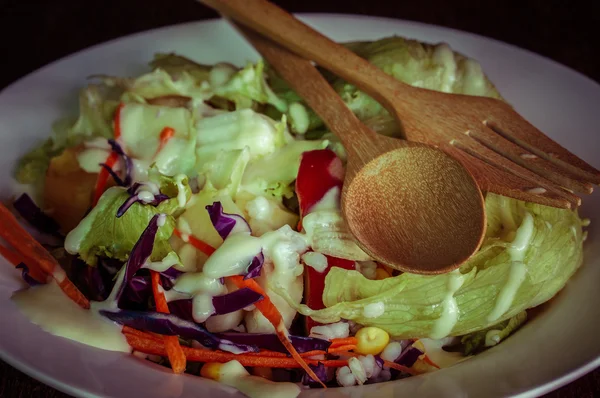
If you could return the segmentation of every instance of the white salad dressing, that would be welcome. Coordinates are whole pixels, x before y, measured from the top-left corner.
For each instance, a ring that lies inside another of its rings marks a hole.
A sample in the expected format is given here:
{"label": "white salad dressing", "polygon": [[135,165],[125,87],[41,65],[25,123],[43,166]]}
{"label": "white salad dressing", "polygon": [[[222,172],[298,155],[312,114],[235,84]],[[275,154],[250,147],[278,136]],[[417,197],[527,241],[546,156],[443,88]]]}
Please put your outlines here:
{"label": "white salad dressing", "polygon": [[363,308],[363,316],[367,318],[376,318],[384,314],[385,310],[385,304],[382,302],[375,302],[367,305]]}
{"label": "white salad dressing", "polygon": [[314,205],[310,209],[310,213],[319,211],[334,210],[340,210],[340,187],[333,187],[327,191],[325,195]]}
{"label": "white salad dressing", "polygon": [[209,277],[218,279],[218,278],[242,274],[247,269],[253,258],[259,254],[262,248],[262,243],[261,238],[254,237],[247,233],[236,233],[230,235],[223,243],[208,259],[204,265],[203,272]]}
{"label": "white salad dressing", "polygon": [[149,203],[153,201],[154,201],[155,197],[153,193],[152,195],[152,192],[146,190],[142,190],[137,193],[137,198],[144,203]]}
{"label": "white salad dressing", "polygon": [[213,300],[213,296],[209,294],[197,294],[193,296],[192,305],[192,315],[194,320],[199,323],[205,322],[211,315],[215,313],[215,309],[212,300]]}
{"label": "white salad dressing", "polygon": [[440,339],[449,335],[456,324],[459,316],[459,309],[454,295],[464,283],[465,277],[458,269],[448,274],[447,291],[442,303],[442,315],[436,320],[430,333],[430,338],[435,339]]}
{"label": "white salad dressing", "polygon": [[448,44],[444,43],[435,47],[433,54],[433,60],[442,65],[443,68],[442,73],[442,79],[439,90],[443,92],[452,92],[453,86],[456,79],[456,71],[457,67],[455,59],[454,53]]}
{"label": "white salad dressing", "polygon": [[526,278],[527,273],[527,269],[524,261],[526,253],[530,245],[534,230],[534,220],[532,215],[526,211],[522,222],[517,231],[514,240],[507,250],[511,260],[511,265],[506,283],[501,289],[496,300],[495,306],[488,316],[488,321],[492,322],[500,318],[510,307],[519,288]]}
{"label": "white salad dressing", "polygon": [[328,265],[328,261],[326,256],[320,253],[310,251],[305,253],[301,257],[302,261],[307,265],[311,267],[317,271],[317,272],[322,273],[327,269]]}
{"label": "white salad dressing", "polygon": [[[81,169],[89,173],[99,173],[101,169],[100,163],[105,163],[111,151],[105,149],[97,148],[89,148],[82,151],[77,154],[77,160]],[[119,161],[113,166],[113,170],[117,171],[120,167]]]}
{"label": "white salad dressing", "polygon": [[179,259],[175,252],[171,252],[165,256],[161,261],[151,262],[153,261],[147,261],[142,267],[147,268],[157,272],[165,272],[170,268],[174,266],[179,264]]}
{"label": "white salad dressing", "polygon": [[199,294],[209,294],[214,296],[227,293],[226,287],[220,282],[218,278],[212,278],[201,272],[195,272],[191,273],[184,273],[177,278],[172,290],[190,295]]}
{"label": "white salad dressing", "polygon": [[33,287],[14,293],[12,299],[20,310],[30,321],[49,333],[102,349],[114,351],[130,352],[131,350],[124,336],[121,332],[121,326],[105,318],[97,312],[102,303],[92,302],[89,311],[81,308],[69,298],[65,294],[53,280],[46,284]]}
{"label": "white salad dressing", "polygon": [[177,197],[178,203],[179,208],[184,208],[187,202],[185,186],[183,185],[183,181],[188,177],[184,174],[180,174],[176,176],[175,175],[175,180],[178,191]]}
{"label": "white salad dressing", "polygon": [[289,105],[289,115],[291,123],[295,131],[299,134],[304,134],[308,130],[310,122],[308,112],[303,104],[295,102]]}
{"label": "white salad dressing", "polygon": [[301,392],[300,387],[296,384],[288,382],[274,382],[258,376],[251,376],[248,372],[238,361],[233,360],[222,365],[219,372],[218,381],[235,388],[250,398],[296,398]]}

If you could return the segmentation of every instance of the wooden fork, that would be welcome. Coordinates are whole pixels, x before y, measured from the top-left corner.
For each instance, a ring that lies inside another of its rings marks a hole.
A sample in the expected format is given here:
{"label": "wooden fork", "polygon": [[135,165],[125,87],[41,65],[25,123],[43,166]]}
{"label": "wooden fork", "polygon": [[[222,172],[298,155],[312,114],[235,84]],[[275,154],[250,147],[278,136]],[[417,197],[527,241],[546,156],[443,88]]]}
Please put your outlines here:
{"label": "wooden fork", "polygon": [[313,61],[356,86],[382,104],[397,120],[406,139],[432,145],[446,151],[463,163],[475,178],[482,190],[526,201],[562,208],[578,207],[582,200],[572,192],[589,194],[600,181],[600,172],[549,138],[522,117],[507,103],[491,98],[444,93],[410,86],[397,80],[372,64],[314,30],[281,9],[265,0],[199,0],[221,13],[265,36],[297,54]]}

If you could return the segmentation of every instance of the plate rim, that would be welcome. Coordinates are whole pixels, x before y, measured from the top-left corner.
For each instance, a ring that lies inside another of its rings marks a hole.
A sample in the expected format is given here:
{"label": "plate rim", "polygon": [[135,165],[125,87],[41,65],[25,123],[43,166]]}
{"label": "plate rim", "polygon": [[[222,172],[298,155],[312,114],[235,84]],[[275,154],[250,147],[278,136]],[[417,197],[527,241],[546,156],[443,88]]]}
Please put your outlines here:
{"label": "plate rim", "polygon": [[[494,43],[513,50],[517,50],[561,69],[565,72],[575,74],[584,79],[585,83],[600,91],[600,82],[554,59],[536,52],[505,41],[480,34],[455,28],[411,20],[373,15],[334,13],[293,13],[293,15],[305,21],[310,20],[345,19],[350,19],[391,22],[417,28],[442,30],[472,37]],[[0,97],[25,80],[57,64],[79,56],[85,53],[97,50],[101,47],[115,44],[123,40],[130,39],[150,34],[161,34],[176,29],[189,29],[195,25],[227,23],[225,19],[220,17],[213,17],[142,30],[103,41],[70,53],[55,59],[33,70],[11,82],[0,90]],[[84,388],[65,383],[52,377],[32,366],[31,367],[17,357],[8,354],[0,349],[0,358],[9,365],[40,382],[65,393],[80,397],[89,397],[94,398],[103,396]],[[600,355],[597,358],[590,360],[556,379],[538,385],[528,390],[511,396],[520,398],[535,397],[553,391],[568,384],[600,367]]]}

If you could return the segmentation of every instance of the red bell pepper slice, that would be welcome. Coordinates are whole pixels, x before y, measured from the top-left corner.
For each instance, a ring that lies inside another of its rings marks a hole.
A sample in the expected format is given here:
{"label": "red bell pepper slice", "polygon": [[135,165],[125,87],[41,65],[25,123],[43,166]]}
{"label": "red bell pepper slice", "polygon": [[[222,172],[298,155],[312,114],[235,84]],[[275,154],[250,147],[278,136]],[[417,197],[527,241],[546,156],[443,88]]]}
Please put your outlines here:
{"label": "red bell pepper slice", "polygon": [[[296,182],[296,193],[298,197],[301,217],[307,215],[311,210],[331,189],[336,187],[341,189],[344,177],[344,171],[341,159],[332,151],[328,149],[310,151],[303,153]],[[327,256],[329,266],[322,274],[311,267],[306,267],[305,278],[305,302],[310,308],[318,310],[324,308],[322,297],[325,278],[333,266],[351,270],[355,269],[355,261]],[[319,324],[308,317],[306,317],[306,328],[308,334],[312,327]]]}
{"label": "red bell pepper slice", "polygon": [[341,188],[343,184],[344,170],[341,160],[334,152],[328,149],[307,151],[302,154],[300,166],[295,186],[299,204],[301,217],[309,213],[311,208],[321,200],[329,190],[335,187]]}

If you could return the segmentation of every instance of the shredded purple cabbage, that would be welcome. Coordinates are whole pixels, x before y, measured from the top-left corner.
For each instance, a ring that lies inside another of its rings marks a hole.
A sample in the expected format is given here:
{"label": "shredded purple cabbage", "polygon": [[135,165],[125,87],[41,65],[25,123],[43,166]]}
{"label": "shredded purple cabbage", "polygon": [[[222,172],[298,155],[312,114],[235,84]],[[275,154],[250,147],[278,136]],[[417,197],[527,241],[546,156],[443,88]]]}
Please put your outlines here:
{"label": "shredded purple cabbage", "polygon": [[244,287],[230,293],[213,297],[212,301],[216,315],[221,315],[231,313],[247,307],[255,303],[264,299],[264,296],[248,288]]}
{"label": "shredded purple cabbage", "polygon": [[170,268],[162,272],[160,272],[162,285],[165,290],[170,290],[174,284],[177,278],[183,274],[184,274],[184,272],[178,270],[173,267],[170,267]]}
{"label": "shredded purple cabbage", "polygon": [[62,239],[62,235],[59,233],[60,227],[58,223],[39,208],[28,194],[24,193],[14,201],[13,206],[22,217],[31,225],[41,232],[48,234],[53,235]]}
{"label": "shredded purple cabbage", "polygon": [[258,347],[242,344],[235,343],[219,337],[209,332],[200,325],[190,321],[183,320],[172,314],[168,314],[151,311],[139,311],[123,310],[113,311],[101,310],[100,314],[115,322],[143,331],[147,331],[163,335],[175,335],[187,339],[196,340],[204,347],[236,353],[255,352],[259,351]]}
{"label": "shredded purple cabbage", "polygon": [[264,256],[262,252],[262,251],[256,256],[255,256],[250,264],[247,269],[247,273],[244,277],[243,279],[245,280],[254,278],[260,275],[264,262]]}
{"label": "shredded purple cabbage", "polygon": [[207,205],[206,208],[209,214],[212,224],[221,237],[225,240],[231,233],[244,232],[251,233],[251,228],[244,218],[235,214],[224,213],[222,205],[220,202],[215,202],[211,205]]}
{"label": "shredded purple cabbage", "polygon": [[83,294],[90,300],[97,301],[103,301],[108,298],[115,283],[115,276],[121,268],[123,264],[121,261],[103,257],[99,257],[96,266],[91,266],[87,264],[82,260],[78,258],[73,260],[71,264],[72,268],[70,274],[72,280]]}
{"label": "shredded purple cabbage", "polygon": [[29,269],[27,265],[25,263],[21,262],[16,267],[17,269],[21,269],[21,275],[23,280],[30,286],[36,286],[42,284],[29,275]]}
{"label": "shredded purple cabbage", "polygon": [[148,225],[141,235],[139,239],[134,246],[132,250],[125,266],[125,273],[123,283],[120,288],[116,298],[118,302],[125,288],[138,270],[141,269],[152,253],[155,237],[158,230],[158,219],[160,215],[156,213],[150,221]]}
{"label": "shredded purple cabbage", "polygon": [[128,191],[130,194],[129,198],[121,205],[117,211],[116,217],[119,218],[123,216],[126,212],[133,204],[138,202],[145,204],[149,204],[156,207],[157,206],[164,201],[170,199],[167,195],[160,193],[154,196],[153,200],[149,202],[145,202],[140,199],[138,195],[139,191],[143,184],[135,183]]}
{"label": "shredded purple cabbage", "polygon": [[[224,213],[221,202],[213,202],[212,206],[207,204],[206,208],[209,214],[212,224],[224,241],[231,233],[237,233],[242,232],[251,234],[251,228],[244,218],[235,214]],[[254,278],[260,275],[264,261],[264,256],[262,250],[258,255],[254,257],[249,265],[248,265],[244,279],[249,279]]]}
{"label": "shredded purple cabbage", "polygon": [[425,353],[411,345],[406,348],[394,362],[407,367],[412,367],[419,357]]}
{"label": "shredded purple cabbage", "polygon": [[126,155],[121,146],[113,139],[109,139],[108,142],[114,152],[121,156],[124,162],[125,166],[125,177],[123,181],[123,186],[127,186],[131,185],[133,168],[133,163],[130,157]]}
{"label": "shredded purple cabbage", "polygon": [[[230,293],[213,297],[212,301],[215,311],[214,315],[222,315],[237,311],[247,307],[265,298],[260,294],[248,288],[242,288]],[[170,312],[183,319],[193,321],[193,303],[192,299],[183,299],[181,300],[175,300],[168,303]]]}
{"label": "shredded purple cabbage", "polygon": [[[123,294],[121,296],[118,303],[119,308],[141,310],[148,309],[148,304],[153,294],[150,274],[148,270],[142,269],[134,276],[124,288]],[[160,272],[160,276],[162,287],[166,290],[170,290],[174,284],[176,277],[182,273],[172,267],[163,272]]]}
{"label": "shredded purple cabbage", "polygon": [[[320,362],[316,365],[309,364],[308,366],[312,369],[315,374],[320,380],[324,384],[328,382],[328,377],[327,370],[323,363]],[[319,381],[315,380],[305,372],[302,379],[302,384],[310,386],[312,388],[317,388],[322,387]]]}
{"label": "shredded purple cabbage", "polygon": [[125,185],[123,181],[116,173],[112,168],[105,163],[99,163],[99,165],[107,171],[113,179],[118,186],[120,186],[124,187]]}
{"label": "shredded purple cabbage", "polygon": [[[289,353],[283,345],[276,334],[262,333],[246,333],[228,332],[218,334],[216,335],[222,338],[233,342],[242,344],[255,345],[263,349],[285,353]],[[298,352],[301,353],[316,350],[326,351],[331,344],[331,342],[323,339],[302,336],[290,335],[291,342]]]}

